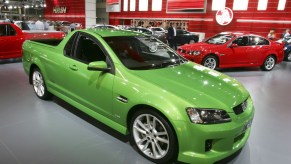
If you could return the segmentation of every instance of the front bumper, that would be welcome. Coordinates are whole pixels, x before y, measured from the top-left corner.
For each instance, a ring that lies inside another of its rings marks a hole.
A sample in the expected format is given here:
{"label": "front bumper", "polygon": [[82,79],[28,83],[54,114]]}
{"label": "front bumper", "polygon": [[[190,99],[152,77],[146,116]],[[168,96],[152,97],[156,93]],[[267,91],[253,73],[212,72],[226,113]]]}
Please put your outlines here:
{"label": "front bumper", "polygon": [[238,115],[232,113],[228,113],[232,119],[232,121],[228,123],[205,125],[194,124],[192,123],[178,122],[179,127],[175,129],[178,135],[179,151],[178,160],[183,162],[190,163],[208,164],[216,162],[229,156],[239,150],[245,145],[250,134],[250,127],[254,114],[254,107],[250,98],[248,101],[248,108],[242,114]]}
{"label": "front bumper", "polygon": [[202,55],[196,55],[198,56],[194,55],[187,54],[187,53],[186,49],[185,52],[180,52],[182,51],[178,49],[176,52],[181,56],[182,56],[187,59],[193,62],[200,64],[202,63]]}

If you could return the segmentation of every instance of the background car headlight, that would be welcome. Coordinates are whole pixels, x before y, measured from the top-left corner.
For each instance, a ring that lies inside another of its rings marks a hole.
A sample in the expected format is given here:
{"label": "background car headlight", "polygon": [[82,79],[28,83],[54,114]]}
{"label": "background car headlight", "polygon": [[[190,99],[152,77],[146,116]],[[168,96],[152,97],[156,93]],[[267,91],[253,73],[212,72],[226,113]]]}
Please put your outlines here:
{"label": "background car headlight", "polygon": [[188,53],[188,54],[193,55],[200,55],[202,53],[200,51],[196,50],[190,50]]}
{"label": "background car headlight", "polygon": [[214,109],[203,109],[191,108],[187,108],[186,110],[189,117],[191,121],[192,122],[198,124],[215,124],[219,123],[230,122],[231,120],[230,116],[228,115],[226,111],[222,110]]}
{"label": "background car headlight", "polygon": [[283,50],[286,50],[287,48],[288,47],[284,47]]}

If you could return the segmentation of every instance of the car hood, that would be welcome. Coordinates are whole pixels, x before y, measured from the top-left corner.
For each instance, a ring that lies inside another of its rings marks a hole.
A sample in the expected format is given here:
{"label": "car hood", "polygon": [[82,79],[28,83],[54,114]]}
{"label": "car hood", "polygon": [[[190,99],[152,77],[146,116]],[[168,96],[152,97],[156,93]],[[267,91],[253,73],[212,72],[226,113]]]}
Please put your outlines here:
{"label": "car hood", "polygon": [[221,47],[221,44],[217,45],[215,44],[211,44],[203,42],[198,42],[200,43],[188,44],[184,45],[178,48],[180,48],[184,50],[202,50],[202,51],[204,50],[216,48]]}
{"label": "car hood", "polygon": [[237,105],[244,101],[249,95],[245,88],[236,80],[223,74],[194,63],[190,62],[179,66],[157,69],[151,70],[147,70],[131,71],[134,75],[139,77],[146,81],[151,83],[157,86],[163,90],[168,92],[161,92],[161,94],[169,94],[169,92],[180,98],[185,100],[195,107],[204,108],[217,108],[226,110],[228,112],[233,112],[232,108]]}

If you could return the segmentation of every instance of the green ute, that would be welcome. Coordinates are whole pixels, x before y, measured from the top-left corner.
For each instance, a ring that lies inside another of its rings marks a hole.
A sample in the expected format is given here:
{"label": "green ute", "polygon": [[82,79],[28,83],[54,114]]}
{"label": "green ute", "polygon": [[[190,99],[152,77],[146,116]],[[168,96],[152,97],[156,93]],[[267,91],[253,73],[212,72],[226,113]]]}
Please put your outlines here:
{"label": "green ute", "polygon": [[133,32],[118,30],[99,29],[97,30],[78,30],[71,33],[62,41],[58,44],[50,41],[50,43],[26,41],[23,46],[23,67],[28,76],[36,94],[41,99],[49,99],[54,95],[71,104],[91,116],[123,134],[130,134],[130,141],[139,153],[149,160],[155,163],[170,163],[176,160],[189,163],[213,163],[229,156],[241,149],[245,144],[250,134],[251,125],[254,114],[254,107],[250,96],[246,89],[236,80],[223,74],[191,62],[180,56],[176,52],[160,41],[153,37]]}

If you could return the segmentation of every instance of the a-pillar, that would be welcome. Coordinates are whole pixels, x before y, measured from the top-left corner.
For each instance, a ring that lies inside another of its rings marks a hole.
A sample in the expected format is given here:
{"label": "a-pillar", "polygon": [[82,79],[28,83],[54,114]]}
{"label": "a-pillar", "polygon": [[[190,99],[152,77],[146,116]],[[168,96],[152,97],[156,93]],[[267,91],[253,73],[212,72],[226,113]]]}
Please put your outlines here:
{"label": "a-pillar", "polygon": [[96,24],[96,0],[85,0],[85,27],[88,28],[89,28]]}

